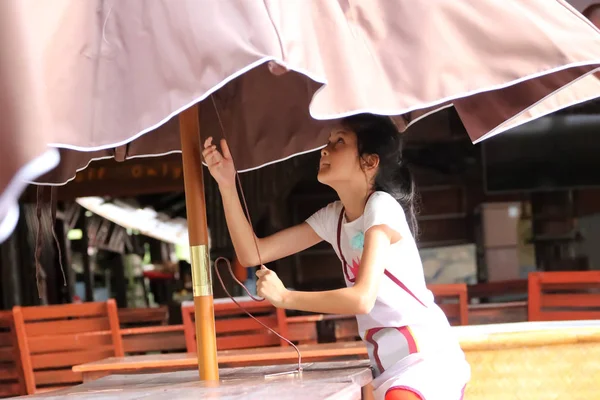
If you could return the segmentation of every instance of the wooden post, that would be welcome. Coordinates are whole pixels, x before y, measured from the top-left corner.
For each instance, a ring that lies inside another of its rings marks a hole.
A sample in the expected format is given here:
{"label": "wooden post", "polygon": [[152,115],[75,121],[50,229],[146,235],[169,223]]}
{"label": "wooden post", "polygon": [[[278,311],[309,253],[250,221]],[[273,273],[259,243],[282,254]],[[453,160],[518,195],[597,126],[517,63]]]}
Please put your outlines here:
{"label": "wooden post", "polygon": [[210,264],[208,244],[208,235],[203,177],[203,167],[201,161],[201,141],[200,136],[198,107],[195,105],[180,113],[179,118],[185,191],[192,273],[198,364],[200,379],[204,381],[218,381],[219,377],[216,342],[212,284],[212,273]]}

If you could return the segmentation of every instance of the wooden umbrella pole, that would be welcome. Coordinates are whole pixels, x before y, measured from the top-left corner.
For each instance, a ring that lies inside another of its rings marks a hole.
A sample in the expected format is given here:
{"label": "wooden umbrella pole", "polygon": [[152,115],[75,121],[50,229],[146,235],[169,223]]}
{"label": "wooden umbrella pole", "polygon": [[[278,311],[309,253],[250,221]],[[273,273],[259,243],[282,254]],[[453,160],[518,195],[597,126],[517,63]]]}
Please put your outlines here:
{"label": "wooden umbrella pole", "polygon": [[192,273],[198,364],[200,379],[204,381],[219,381],[213,300],[212,281],[208,244],[208,234],[201,154],[198,106],[194,105],[179,114],[179,119],[183,166],[184,179]]}

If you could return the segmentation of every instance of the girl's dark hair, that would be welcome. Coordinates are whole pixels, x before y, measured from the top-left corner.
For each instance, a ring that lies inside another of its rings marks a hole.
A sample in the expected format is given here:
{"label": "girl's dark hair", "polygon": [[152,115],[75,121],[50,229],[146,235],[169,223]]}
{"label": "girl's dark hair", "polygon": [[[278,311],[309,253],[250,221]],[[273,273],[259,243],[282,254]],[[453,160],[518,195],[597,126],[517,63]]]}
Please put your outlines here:
{"label": "girl's dark hair", "polygon": [[404,209],[411,232],[416,237],[418,232],[417,217],[416,219],[417,209],[416,204],[418,200],[412,175],[407,163],[403,158],[402,148],[403,144],[401,135],[390,117],[364,113],[347,117],[341,121],[343,127],[355,133],[357,138],[357,144],[358,154],[361,159],[369,155],[377,155],[379,159],[379,168],[374,180],[374,190],[386,192],[396,199]]}

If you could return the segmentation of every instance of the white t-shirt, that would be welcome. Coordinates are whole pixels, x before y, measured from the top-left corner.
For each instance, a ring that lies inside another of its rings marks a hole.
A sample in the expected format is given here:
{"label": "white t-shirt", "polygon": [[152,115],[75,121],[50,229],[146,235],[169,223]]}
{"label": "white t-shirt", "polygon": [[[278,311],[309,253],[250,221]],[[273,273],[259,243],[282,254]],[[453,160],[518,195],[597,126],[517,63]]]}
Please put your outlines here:
{"label": "white t-shirt", "polygon": [[434,302],[433,294],[427,289],[421,260],[416,244],[406,220],[405,214],[400,204],[390,195],[384,192],[375,192],[369,197],[362,216],[351,222],[346,222],[342,203],[338,201],[331,203],[311,216],[306,221],[321,238],[331,244],[342,262],[342,267],[347,286],[352,286],[360,266],[365,232],[373,226],[386,225],[401,235],[401,240],[391,245],[386,265],[385,274],[382,278],[375,305],[369,314],[356,316],[360,335],[367,345],[369,356],[377,378],[373,383],[377,388],[377,381],[386,380],[417,361],[423,359],[427,354],[436,355],[443,353],[456,355],[464,360],[464,355],[444,313]]}

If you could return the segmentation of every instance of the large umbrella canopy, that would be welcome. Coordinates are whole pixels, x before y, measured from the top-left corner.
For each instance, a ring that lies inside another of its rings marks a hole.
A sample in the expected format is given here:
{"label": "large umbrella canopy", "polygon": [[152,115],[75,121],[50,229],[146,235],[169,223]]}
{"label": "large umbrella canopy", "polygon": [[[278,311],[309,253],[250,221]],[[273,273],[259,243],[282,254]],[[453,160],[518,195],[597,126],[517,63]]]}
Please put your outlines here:
{"label": "large umbrella canopy", "polygon": [[[180,150],[176,119],[168,121],[180,111],[199,101],[202,136],[219,134],[218,109],[240,170],[246,170],[317,148],[324,143],[326,133],[320,122],[363,111],[393,115],[401,128],[441,108],[454,105],[473,141],[478,141],[538,117],[600,95],[600,83],[591,73],[600,66],[600,32],[564,0],[511,0],[482,2],[449,0],[372,0],[368,2],[284,0],[247,1],[243,0],[156,0],[150,1],[8,0],[0,1],[0,132],[0,155],[4,167],[0,173],[0,241],[13,229],[17,199],[27,181],[62,184],[94,158],[158,155]],[[290,72],[274,75],[266,65],[272,60]],[[60,167],[39,181],[35,179],[60,163]]]}
{"label": "large umbrella canopy", "polygon": [[587,8],[595,4],[600,5],[600,1],[598,0],[568,0],[568,4],[569,3],[576,9],[580,12],[584,12]]}

